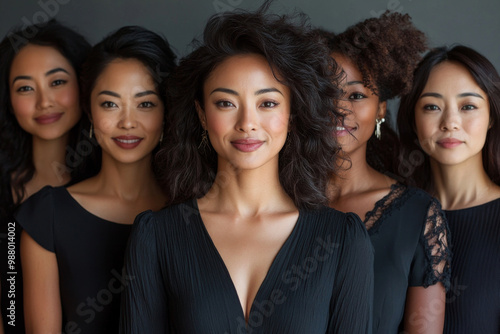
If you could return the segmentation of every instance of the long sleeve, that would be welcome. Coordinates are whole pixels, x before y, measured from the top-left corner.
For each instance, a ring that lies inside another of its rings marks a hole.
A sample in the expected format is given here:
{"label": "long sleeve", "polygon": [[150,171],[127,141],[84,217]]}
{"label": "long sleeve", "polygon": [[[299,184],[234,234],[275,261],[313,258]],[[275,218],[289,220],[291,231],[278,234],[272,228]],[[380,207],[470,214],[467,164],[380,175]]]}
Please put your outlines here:
{"label": "long sleeve", "polygon": [[155,220],[152,212],[148,211],[141,214],[136,218],[125,256],[125,274],[129,282],[122,293],[120,327],[120,333],[125,334],[153,334],[168,333],[168,315],[166,293],[161,271],[161,263],[157,245],[162,240],[157,240],[158,236],[155,227]]}
{"label": "long sleeve", "polygon": [[373,294],[374,284],[374,251],[365,227],[359,218],[353,214],[348,214],[346,220],[346,231],[343,243],[339,245],[341,250],[339,268],[334,283],[334,287],[331,302],[330,321],[328,329],[328,333],[333,333],[337,334],[346,333],[354,334],[359,333],[368,334],[372,333]]}

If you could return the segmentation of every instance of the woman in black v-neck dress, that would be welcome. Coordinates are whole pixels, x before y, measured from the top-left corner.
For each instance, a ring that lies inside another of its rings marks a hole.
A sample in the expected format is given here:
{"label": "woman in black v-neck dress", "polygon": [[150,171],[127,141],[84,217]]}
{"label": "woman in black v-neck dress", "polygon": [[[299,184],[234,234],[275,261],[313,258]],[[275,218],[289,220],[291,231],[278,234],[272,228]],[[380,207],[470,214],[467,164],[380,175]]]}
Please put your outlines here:
{"label": "woman in black v-neck dress", "polygon": [[334,169],[330,163],[336,154],[335,140],[331,135],[332,121],[341,117],[333,102],[339,93],[332,82],[332,64],[327,50],[304,25],[292,23],[290,17],[277,17],[264,13],[265,7],[255,13],[235,12],[212,16],[205,29],[204,44],[181,61],[170,88],[170,139],[161,153],[164,188],[169,191],[170,206],[158,212],[144,212],[136,218],[126,257],[126,275],[131,278],[122,298],[121,333],[371,333],[373,278],[373,250],[364,226],[356,215],[341,213],[325,206],[327,181]]}

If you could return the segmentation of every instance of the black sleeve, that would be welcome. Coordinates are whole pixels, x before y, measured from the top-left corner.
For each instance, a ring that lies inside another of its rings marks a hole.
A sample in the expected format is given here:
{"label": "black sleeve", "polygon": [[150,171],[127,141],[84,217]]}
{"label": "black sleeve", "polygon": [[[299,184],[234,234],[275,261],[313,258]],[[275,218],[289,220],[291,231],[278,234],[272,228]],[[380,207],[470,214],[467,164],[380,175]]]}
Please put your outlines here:
{"label": "black sleeve", "polygon": [[331,302],[331,312],[328,333],[343,334],[343,333],[358,334],[372,333],[373,300],[374,282],[374,250],[365,227],[359,218],[354,214],[348,214],[346,218],[346,231],[343,243],[339,245],[341,250],[339,266],[335,280]]}
{"label": "black sleeve", "polygon": [[129,277],[129,282],[122,294],[121,305],[120,334],[168,333],[168,315],[166,294],[161,271],[161,265],[159,260],[157,243],[162,242],[158,238],[157,232],[155,227],[156,221],[151,211],[147,211],[136,217],[125,255],[125,274]]}
{"label": "black sleeve", "polygon": [[55,252],[53,228],[55,203],[54,196],[54,187],[46,186],[38,192],[30,197],[22,204],[14,215],[16,222],[41,246],[51,252]]}

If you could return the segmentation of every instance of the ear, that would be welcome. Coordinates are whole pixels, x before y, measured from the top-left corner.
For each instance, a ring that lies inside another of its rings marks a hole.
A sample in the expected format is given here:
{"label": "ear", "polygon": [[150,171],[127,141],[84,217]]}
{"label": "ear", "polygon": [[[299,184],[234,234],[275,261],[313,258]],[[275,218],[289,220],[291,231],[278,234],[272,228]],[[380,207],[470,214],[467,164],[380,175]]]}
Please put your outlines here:
{"label": "ear", "polygon": [[199,102],[199,101],[196,100],[195,103],[195,107],[201,124],[204,130],[205,128],[206,130],[206,116],[204,111]]}
{"label": "ear", "polygon": [[385,118],[387,111],[387,101],[382,101],[384,102],[379,102],[378,110],[377,115],[377,117],[378,119]]}

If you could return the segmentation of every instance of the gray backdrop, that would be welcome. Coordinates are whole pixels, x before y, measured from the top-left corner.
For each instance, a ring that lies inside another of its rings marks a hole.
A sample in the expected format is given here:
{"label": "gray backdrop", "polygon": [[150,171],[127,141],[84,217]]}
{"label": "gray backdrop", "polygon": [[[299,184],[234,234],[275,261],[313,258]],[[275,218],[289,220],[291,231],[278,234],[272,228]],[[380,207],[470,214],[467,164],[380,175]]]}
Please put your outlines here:
{"label": "gray backdrop", "polygon": [[[123,1],[95,0],[0,0],[0,34],[2,38],[13,26],[34,23],[54,17],[76,29],[87,37],[91,43],[97,42],[107,33],[124,25],[140,25],[162,34],[167,38],[180,56],[184,55],[190,50],[188,46],[192,39],[200,35],[208,17],[214,13],[239,7],[247,9],[256,9],[262,0],[127,0]],[[377,15],[387,9],[396,10],[411,15],[415,24],[428,35],[432,46],[446,44],[461,43],[476,49],[490,59],[496,67],[500,69],[500,0],[346,0],[342,1],[328,0],[276,0],[272,7],[274,12],[283,12],[299,9],[308,14],[313,24],[338,32],[363,19]]]}

